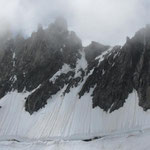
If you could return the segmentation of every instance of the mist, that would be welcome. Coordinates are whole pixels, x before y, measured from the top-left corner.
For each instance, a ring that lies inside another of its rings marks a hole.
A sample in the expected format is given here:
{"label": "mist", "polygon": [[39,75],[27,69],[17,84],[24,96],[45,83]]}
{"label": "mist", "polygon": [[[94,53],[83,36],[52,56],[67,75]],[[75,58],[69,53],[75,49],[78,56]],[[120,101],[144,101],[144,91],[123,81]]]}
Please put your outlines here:
{"label": "mist", "polygon": [[124,44],[127,36],[132,37],[136,31],[145,26],[145,25],[150,23],[150,2],[147,0],[76,0],[72,1],[68,0],[54,0],[56,1],[48,0],[15,0],[11,1],[7,0],[0,0],[0,35],[4,34],[8,30],[14,34],[14,35],[20,32],[25,36],[30,36],[31,33],[36,30],[39,23],[46,27],[55,20],[56,16],[62,16],[67,19],[69,31],[70,29],[76,32],[78,36],[82,39],[83,45],[87,45],[92,41],[96,41],[103,44],[116,45],[120,44],[120,45]]}

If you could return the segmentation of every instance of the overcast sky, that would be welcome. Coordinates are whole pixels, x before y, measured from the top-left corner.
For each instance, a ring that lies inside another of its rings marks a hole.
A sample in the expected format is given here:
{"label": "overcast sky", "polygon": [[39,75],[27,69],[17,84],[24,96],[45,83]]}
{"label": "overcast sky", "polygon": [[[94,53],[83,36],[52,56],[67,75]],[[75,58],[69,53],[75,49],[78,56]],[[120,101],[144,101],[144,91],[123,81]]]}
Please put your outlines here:
{"label": "overcast sky", "polygon": [[115,45],[122,44],[126,41],[126,36],[132,37],[136,31],[150,22],[150,0],[0,0],[0,33],[5,28],[9,26],[14,31],[22,31],[25,35],[29,35],[34,30],[36,30],[37,24],[41,23],[45,26],[54,21],[57,16],[64,16],[68,22],[68,26],[70,30],[74,30],[82,40],[84,45],[89,43],[91,41],[96,41],[104,44]]}

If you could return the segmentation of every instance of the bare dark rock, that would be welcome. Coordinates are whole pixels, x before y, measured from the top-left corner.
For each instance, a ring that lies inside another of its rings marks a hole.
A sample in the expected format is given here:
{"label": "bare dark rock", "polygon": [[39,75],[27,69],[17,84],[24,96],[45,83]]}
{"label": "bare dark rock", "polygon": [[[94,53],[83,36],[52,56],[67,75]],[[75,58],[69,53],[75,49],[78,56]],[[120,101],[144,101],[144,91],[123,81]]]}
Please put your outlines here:
{"label": "bare dark rock", "polygon": [[99,55],[103,53],[102,52],[106,51],[110,46],[106,46],[96,42],[92,41],[90,45],[86,47],[85,46],[85,50],[86,58],[89,63],[93,60]]}
{"label": "bare dark rock", "polygon": [[99,106],[101,108],[106,111],[112,112],[113,111],[122,107],[125,101],[125,100],[134,89],[136,89],[138,93],[139,99],[139,105],[143,107],[144,111],[150,108],[150,98],[149,100],[150,92],[150,88],[149,83],[150,85],[150,80],[149,76],[150,76],[149,66],[150,62],[149,63],[150,53],[150,35],[150,27],[145,27],[147,28],[142,29],[136,33],[134,37],[131,39],[127,39],[127,41],[125,45],[121,48],[117,49],[114,48],[111,52],[106,55],[104,60],[97,66],[93,66],[94,70],[92,74],[89,76],[79,94],[80,97],[84,95],[85,92],[89,92],[90,88],[94,88],[93,95],[92,93],[93,99],[93,107]]}

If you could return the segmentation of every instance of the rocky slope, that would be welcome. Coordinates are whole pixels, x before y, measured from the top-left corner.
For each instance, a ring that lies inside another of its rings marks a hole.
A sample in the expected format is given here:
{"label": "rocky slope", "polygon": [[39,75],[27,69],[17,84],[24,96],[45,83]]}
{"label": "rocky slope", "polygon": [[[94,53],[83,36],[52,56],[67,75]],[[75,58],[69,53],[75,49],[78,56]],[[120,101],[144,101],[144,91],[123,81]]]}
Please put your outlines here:
{"label": "rocky slope", "polygon": [[47,100],[64,88],[63,95],[70,92],[70,89],[78,86],[83,85],[77,95],[81,98],[86,93],[93,89],[92,95],[93,107],[99,106],[102,109],[107,112],[111,112],[116,110],[123,106],[130,93],[136,90],[139,98],[139,105],[145,110],[150,109],[150,60],[149,62],[150,54],[150,26],[147,26],[136,33],[134,37],[130,39],[128,37],[124,46],[118,46],[112,47],[93,42],[87,47],[83,47],[81,41],[73,31],[68,31],[66,21],[62,18],[58,18],[54,23],[50,24],[48,28],[44,29],[39,25],[37,32],[32,33],[31,37],[24,39],[20,34],[16,38],[8,39],[5,43],[1,44],[0,57],[0,98],[4,97],[8,92],[17,90],[19,93],[26,92],[30,92],[32,93],[25,98],[25,110],[31,114],[36,111],[42,108],[47,104]]}

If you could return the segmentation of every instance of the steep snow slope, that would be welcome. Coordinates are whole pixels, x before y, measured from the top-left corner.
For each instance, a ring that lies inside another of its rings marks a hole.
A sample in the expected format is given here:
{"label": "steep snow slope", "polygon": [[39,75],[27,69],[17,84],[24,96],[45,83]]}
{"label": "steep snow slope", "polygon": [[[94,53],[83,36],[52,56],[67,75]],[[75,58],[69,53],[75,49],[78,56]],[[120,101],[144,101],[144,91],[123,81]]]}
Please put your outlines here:
{"label": "steep snow slope", "polygon": [[35,140],[36,139],[46,140],[51,139],[88,139],[97,136],[109,135],[113,133],[119,133],[128,132],[134,130],[140,130],[144,129],[149,128],[150,124],[150,111],[145,112],[138,105],[138,101],[137,94],[135,91],[131,94],[129,96],[124,106],[118,110],[115,111],[110,114],[105,112],[98,107],[92,109],[92,100],[89,92],[79,100],[77,93],[81,87],[76,88],[72,88],[70,93],[63,97],[62,95],[63,89],[57,94],[48,100],[48,104],[42,109],[32,115],[25,111],[24,106],[24,98],[30,93],[21,93],[13,92],[9,93],[1,99],[0,104],[2,107],[0,110],[0,139],[27,139],[25,140],[31,139]]}

